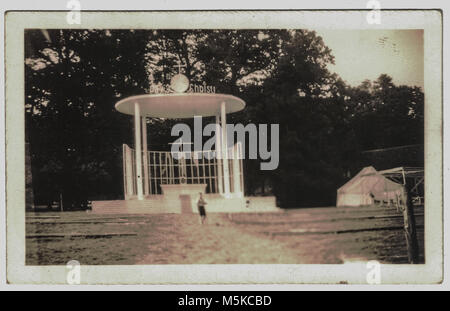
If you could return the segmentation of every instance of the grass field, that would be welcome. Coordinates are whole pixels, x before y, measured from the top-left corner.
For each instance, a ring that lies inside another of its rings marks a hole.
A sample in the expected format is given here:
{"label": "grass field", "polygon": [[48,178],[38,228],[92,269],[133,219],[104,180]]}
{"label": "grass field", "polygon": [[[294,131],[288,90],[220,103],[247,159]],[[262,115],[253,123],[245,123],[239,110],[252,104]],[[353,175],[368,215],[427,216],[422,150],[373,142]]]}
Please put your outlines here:
{"label": "grass field", "polygon": [[[394,209],[375,207],[353,208],[332,208],[289,209],[275,213],[250,213],[230,214],[208,213],[208,223],[200,226],[198,216],[193,214],[102,215],[80,212],[46,213],[28,213],[26,221],[26,265],[62,265],[74,259],[85,265],[162,264],[300,264],[304,263],[327,264],[335,264],[356,260],[378,260],[383,263],[407,263],[407,250],[402,228],[403,220],[400,213]],[[424,236],[423,223],[423,208],[415,209],[421,258],[423,263]]]}

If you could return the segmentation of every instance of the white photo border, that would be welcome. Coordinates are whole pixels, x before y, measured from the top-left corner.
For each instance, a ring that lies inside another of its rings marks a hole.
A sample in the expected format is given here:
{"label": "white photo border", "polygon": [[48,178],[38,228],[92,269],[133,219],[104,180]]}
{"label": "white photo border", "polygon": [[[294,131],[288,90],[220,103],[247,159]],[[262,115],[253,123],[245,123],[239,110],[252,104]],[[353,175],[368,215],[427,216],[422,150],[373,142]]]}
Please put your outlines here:
{"label": "white photo border", "polygon": [[[13,12],[7,12],[5,18],[5,60],[6,86],[5,90],[6,154],[7,279],[10,284],[66,284],[66,266],[25,266],[25,200],[24,75],[24,30],[33,28],[86,29],[254,29],[266,28],[279,29],[307,28],[324,29],[424,29],[424,78],[425,112],[425,189],[427,202],[425,210],[425,265],[381,264],[381,284],[437,284],[443,280],[443,182],[442,157],[443,153],[442,58],[442,16],[440,10],[382,10],[382,23],[369,25],[366,20],[367,11],[226,11],[102,12],[82,12],[82,21],[80,25],[66,23],[67,12]],[[367,269],[365,263],[334,265],[132,265],[102,265],[81,266],[81,284],[325,284],[366,284]]]}

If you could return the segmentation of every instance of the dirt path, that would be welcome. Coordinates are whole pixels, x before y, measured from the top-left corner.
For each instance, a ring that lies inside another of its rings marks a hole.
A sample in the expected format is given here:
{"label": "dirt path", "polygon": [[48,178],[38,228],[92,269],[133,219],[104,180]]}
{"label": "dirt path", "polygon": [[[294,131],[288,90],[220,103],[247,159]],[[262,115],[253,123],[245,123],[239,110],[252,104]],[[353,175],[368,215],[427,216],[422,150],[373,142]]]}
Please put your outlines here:
{"label": "dirt path", "polygon": [[[166,253],[167,259],[167,263],[188,264],[274,264],[278,263],[289,264],[300,264],[302,260],[293,253],[286,249],[279,243],[266,238],[253,235],[242,231],[234,226],[226,219],[226,215],[210,214],[208,217],[208,222],[204,225],[199,225],[198,215],[183,215],[183,220],[178,223],[176,243],[170,243],[169,251]],[[137,264],[154,264],[156,257],[154,256],[151,248],[149,248],[149,254],[140,260]],[[152,244],[152,237],[149,237],[148,245]]]}

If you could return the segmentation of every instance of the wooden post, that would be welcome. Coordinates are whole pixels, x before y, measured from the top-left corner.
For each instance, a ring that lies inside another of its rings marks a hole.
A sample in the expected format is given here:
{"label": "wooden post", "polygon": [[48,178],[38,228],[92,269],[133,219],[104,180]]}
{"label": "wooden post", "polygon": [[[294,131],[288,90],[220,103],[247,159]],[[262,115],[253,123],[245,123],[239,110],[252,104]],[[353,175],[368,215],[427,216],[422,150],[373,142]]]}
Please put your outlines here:
{"label": "wooden post", "polygon": [[405,200],[405,204],[402,209],[404,223],[405,237],[407,245],[408,257],[409,263],[417,264],[419,261],[419,254],[417,237],[416,230],[416,226],[414,214],[412,201],[410,192],[407,183],[403,187]]}

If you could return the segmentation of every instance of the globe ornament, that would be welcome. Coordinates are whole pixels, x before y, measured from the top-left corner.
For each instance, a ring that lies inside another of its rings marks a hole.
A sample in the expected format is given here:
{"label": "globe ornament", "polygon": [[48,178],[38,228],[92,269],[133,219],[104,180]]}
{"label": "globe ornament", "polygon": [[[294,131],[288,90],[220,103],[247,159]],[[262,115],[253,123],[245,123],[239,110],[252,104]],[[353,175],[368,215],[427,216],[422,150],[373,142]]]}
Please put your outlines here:
{"label": "globe ornament", "polygon": [[176,74],[178,75],[173,76],[170,83],[170,87],[174,92],[181,93],[185,92],[188,89],[189,85],[189,80],[185,75],[181,74]]}

